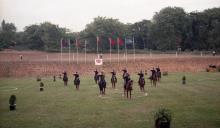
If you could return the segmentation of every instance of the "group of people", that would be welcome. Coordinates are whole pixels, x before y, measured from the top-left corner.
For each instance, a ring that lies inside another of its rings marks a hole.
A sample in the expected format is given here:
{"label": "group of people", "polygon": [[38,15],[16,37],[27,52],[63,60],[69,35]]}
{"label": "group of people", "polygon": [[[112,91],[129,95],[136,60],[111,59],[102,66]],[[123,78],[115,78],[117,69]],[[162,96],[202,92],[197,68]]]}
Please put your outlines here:
{"label": "group of people", "polygon": [[[130,75],[127,70],[128,69],[122,69],[123,73],[122,77],[124,81],[123,85],[124,93],[127,97],[127,98],[131,98],[131,91],[133,90],[132,86],[133,84],[133,80],[131,80]],[[104,72],[101,72],[99,73],[96,68],[96,70],[94,72],[94,80],[96,84],[98,84],[100,92],[100,95],[105,95],[106,85],[105,75]],[[151,82],[151,86],[152,85],[156,86],[157,81],[160,81],[161,77],[161,72],[159,67],[155,68],[157,69],[153,68],[151,71],[151,75],[149,78]],[[144,89],[145,84],[145,80],[144,75],[145,75],[142,70],[136,75],[139,75],[139,78],[138,83],[140,87],[140,90],[145,93],[145,87]],[[80,80],[80,78],[78,72],[77,72],[73,74],[74,76],[74,85],[75,85],[77,90],[79,90]],[[117,81],[116,73],[114,69],[112,72],[109,72],[112,74],[111,79],[112,88],[115,89]],[[67,86],[68,78],[67,73],[65,72],[63,72],[63,77],[64,85]]]}
{"label": "group of people", "polygon": [[[122,69],[123,73],[122,77],[124,81],[123,87],[124,89],[124,95],[128,96],[127,97],[127,98],[131,98],[131,94],[133,82],[133,80],[131,80],[130,75],[127,70],[128,69]],[[96,68],[96,70],[93,72],[95,73],[94,77],[95,83],[99,85],[100,93],[102,95],[106,94],[105,93],[106,84],[104,72],[99,73]],[[153,68],[151,71],[151,76],[149,78],[151,81],[151,85],[153,84],[155,87],[157,81],[160,81],[161,77],[161,72],[159,66],[155,69]],[[139,75],[139,78],[138,83],[140,87],[140,90],[145,93],[145,88],[144,90],[145,83],[144,74],[142,70],[136,75]],[[114,88],[114,90],[117,82],[117,79],[115,70],[111,71],[113,72],[109,72],[112,74],[111,79],[112,88]]]}
{"label": "group of people", "polygon": [[[76,86],[76,90],[79,90],[80,80],[78,72],[77,72],[73,74],[74,76],[74,85]],[[67,72],[63,72],[63,77],[64,85],[67,86],[68,80]],[[61,79],[61,76],[60,77]]]}

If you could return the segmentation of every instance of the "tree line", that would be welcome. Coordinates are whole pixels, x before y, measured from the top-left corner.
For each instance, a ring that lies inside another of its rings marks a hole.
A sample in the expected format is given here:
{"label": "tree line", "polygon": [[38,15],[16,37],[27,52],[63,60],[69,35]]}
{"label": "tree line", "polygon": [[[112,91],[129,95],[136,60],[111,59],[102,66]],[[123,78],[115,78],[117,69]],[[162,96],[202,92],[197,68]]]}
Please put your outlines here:
{"label": "tree line", "polygon": [[[93,22],[87,24],[85,29],[79,32],[71,32],[69,29],[60,27],[57,25],[47,22],[26,26],[22,32],[17,32],[14,23],[8,23],[4,20],[2,21],[0,29],[0,49],[12,48],[21,50],[28,49],[51,51],[59,51],[61,39],[63,41],[70,42],[72,49],[77,46],[83,50],[85,39],[87,43],[87,49],[90,51],[95,51],[96,49],[97,38],[99,38],[99,47],[100,51],[104,52],[108,50],[110,46],[109,41],[117,42],[119,37],[123,42],[119,49],[123,49],[125,44],[128,49],[132,47],[133,40],[136,49],[148,49],[165,51],[170,50],[209,50],[215,50],[220,51],[220,8],[214,8],[205,10],[201,12],[193,11],[195,12],[186,13],[182,7],[166,7],[155,13],[155,14],[151,20],[143,20],[132,24],[128,23],[123,23],[116,19],[104,17],[96,17]],[[116,43],[112,43],[112,49],[116,49],[117,47]],[[76,42],[78,42],[76,46]]]}

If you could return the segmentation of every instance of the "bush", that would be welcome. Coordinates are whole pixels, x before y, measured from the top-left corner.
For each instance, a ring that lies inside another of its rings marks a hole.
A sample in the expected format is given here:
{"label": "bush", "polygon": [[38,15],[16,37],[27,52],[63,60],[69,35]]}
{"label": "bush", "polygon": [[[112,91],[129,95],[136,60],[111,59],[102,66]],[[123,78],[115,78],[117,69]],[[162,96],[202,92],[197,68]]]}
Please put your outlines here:
{"label": "bush", "polygon": [[15,105],[16,103],[16,96],[15,95],[11,95],[9,99],[9,104],[11,105]]}
{"label": "bush", "polygon": [[44,86],[43,82],[40,82],[40,87],[44,87]]}
{"label": "bush", "polygon": [[38,81],[41,81],[40,75],[39,77],[38,75],[36,80]]}
{"label": "bush", "polygon": [[164,71],[163,74],[163,76],[168,76],[168,72],[166,71]]}
{"label": "bush", "polygon": [[155,121],[155,128],[170,128],[171,118],[171,113],[168,109],[162,108],[160,109],[156,112],[156,113],[154,117]]}
{"label": "bush", "polygon": [[182,84],[186,84],[186,77],[184,75],[182,78]]}
{"label": "bush", "polygon": [[220,65],[217,67],[217,71],[220,72]]}
{"label": "bush", "polygon": [[210,72],[210,69],[208,68],[206,68],[206,72]]}

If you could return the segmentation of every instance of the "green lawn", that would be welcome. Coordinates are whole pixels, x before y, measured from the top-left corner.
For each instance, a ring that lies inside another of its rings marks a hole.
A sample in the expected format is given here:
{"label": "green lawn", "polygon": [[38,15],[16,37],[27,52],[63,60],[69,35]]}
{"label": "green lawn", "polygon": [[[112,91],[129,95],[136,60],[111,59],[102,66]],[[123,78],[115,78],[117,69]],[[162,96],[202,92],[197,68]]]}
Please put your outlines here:
{"label": "green lawn", "polygon": [[[173,73],[161,78],[162,80],[157,87],[150,86],[149,80],[147,83],[146,88],[148,95],[146,96],[140,92],[137,83],[137,76],[133,74],[132,78],[135,80],[133,94],[131,100],[122,97],[122,83],[121,76],[118,76],[119,82],[117,86],[117,90],[112,89],[109,83],[110,76],[105,76],[108,83],[105,97],[99,97],[99,91],[93,80],[93,76],[81,76],[81,81],[80,90],[76,91],[72,81],[69,81],[68,86],[64,88],[62,80],[53,83],[52,78],[43,78],[42,80],[45,85],[45,91],[41,92],[39,90],[39,82],[36,82],[36,78],[0,78],[0,128],[152,128],[154,124],[154,114],[160,107],[164,107],[170,109],[172,113],[172,117],[171,128],[220,128],[220,73],[210,73],[202,72],[200,73]],[[17,97],[17,111],[9,111],[8,101],[11,94],[15,94]],[[181,79],[183,75],[186,75],[186,80],[187,84],[185,86],[181,85]],[[18,88],[17,90],[13,90],[14,87]]]}

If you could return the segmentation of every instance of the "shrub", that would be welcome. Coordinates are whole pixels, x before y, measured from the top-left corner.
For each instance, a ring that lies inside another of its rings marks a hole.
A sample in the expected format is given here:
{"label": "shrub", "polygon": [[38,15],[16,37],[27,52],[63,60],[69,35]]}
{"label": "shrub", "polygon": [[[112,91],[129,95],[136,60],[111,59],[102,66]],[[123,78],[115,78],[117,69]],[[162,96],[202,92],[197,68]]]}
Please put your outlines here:
{"label": "shrub", "polygon": [[15,95],[11,95],[9,99],[9,104],[11,105],[15,105],[16,103],[16,96]]}
{"label": "shrub", "polygon": [[36,80],[38,81],[41,81],[40,75],[39,77],[38,75]]}
{"label": "shrub", "polygon": [[44,87],[44,86],[43,82],[40,82],[40,87]]}
{"label": "shrub", "polygon": [[210,69],[208,68],[206,68],[206,72],[210,72]]}
{"label": "shrub", "polygon": [[182,78],[182,84],[186,84],[186,77],[184,75]]}
{"label": "shrub", "polygon": [[168,72],[166,71],[164,71],[163,74],[163,76],[168,76]]}
{"label": "shrub", "polygon": [[162,108],[160,109],[156,112],[156,113],[154,117],[155,121],[155,128],[170,128],[171,118],[171,113],[168,109]]}

